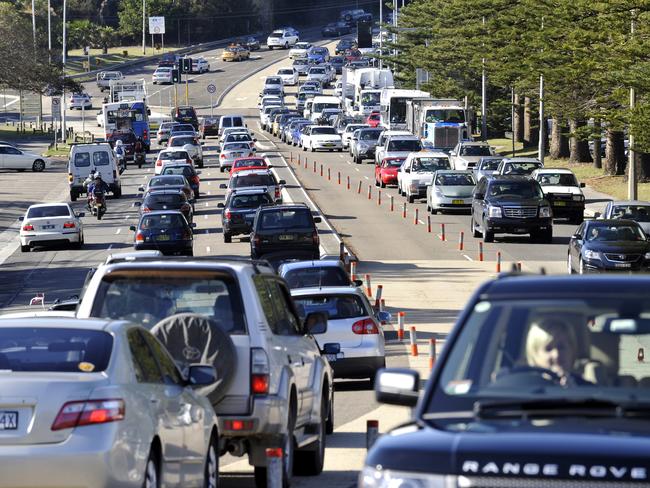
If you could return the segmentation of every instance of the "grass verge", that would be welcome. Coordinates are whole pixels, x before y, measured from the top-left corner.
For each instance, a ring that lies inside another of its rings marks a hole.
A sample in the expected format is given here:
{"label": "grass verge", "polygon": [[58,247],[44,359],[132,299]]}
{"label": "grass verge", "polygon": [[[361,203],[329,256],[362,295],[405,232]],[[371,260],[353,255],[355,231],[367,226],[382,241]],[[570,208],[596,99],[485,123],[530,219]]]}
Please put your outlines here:
{"label": "grass verge", "polygon": [[[162,54],[163,50],[155,50],[148,46],[146,50],[146,54],[142,54],[142,46],[123,46],[117,47],[109,48],[107,54],[103,54],[101,49],[90,49],[90,56],[84,55],[82,49],[69,50],[66,65],[66,73],[72,75],[84,73],[88,70],[83,65],[90,57],[90,70],[103,69],[109,70],[114,66],[128,61],[132,61],[142,57],[151,56],[157,54]],[[179,49],[178,47],[166,47],[164,52],[173,52]]]}

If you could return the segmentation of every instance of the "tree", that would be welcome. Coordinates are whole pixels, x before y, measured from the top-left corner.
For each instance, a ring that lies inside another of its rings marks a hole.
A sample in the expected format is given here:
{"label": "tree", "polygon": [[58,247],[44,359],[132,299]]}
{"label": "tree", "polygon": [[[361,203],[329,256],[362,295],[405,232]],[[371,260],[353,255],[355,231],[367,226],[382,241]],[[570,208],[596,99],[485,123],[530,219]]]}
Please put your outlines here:
{"label": "tree", "polygon": [[108,54],[108,48],[116,45],[118,40],[118,34],[116,30],[111,27],[107,26],[95,26],[91,39],[92,39],[91,43],[94,47],[98,47],[102,49],[103,54]]}

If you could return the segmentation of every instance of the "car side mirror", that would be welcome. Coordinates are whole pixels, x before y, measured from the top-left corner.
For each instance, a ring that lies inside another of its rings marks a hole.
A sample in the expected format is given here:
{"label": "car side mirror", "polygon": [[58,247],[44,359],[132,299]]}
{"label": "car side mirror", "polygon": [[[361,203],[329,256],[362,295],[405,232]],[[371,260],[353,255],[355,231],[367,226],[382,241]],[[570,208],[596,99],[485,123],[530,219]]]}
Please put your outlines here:
{"label": "car side mirror", "polygon": [[327,324],[328,314],[325,312],[312,312],[307,315],[304,320],[303,325],[303,330],[308,334],[324,334],[327,330]]}
{"label": "car side mirror", "polygon": [[284,179],[280,179],[282,180],[279,180],[278,184],[281,185],[286,185],[286,181]]}
{"label": "car side mirror", "polygon": [[224,203],[221,203],[221,202],[217,204],[217,208],[225,208],[225,207]]}
{"label": "car side mirror", "polygon": [[136,207],[140,207],[142,204],[142,202],[137,201],[133,203],[133,206]]}
{"label": "car side mirror", "polygon": [[189,366],[187,373],[187,384],[192,387],[206,386],[214,384],[218,380],[216,369],[212,365],[193,364]]}
{"label": "car side mirror", "polygon": [[129,228],[132,231],[136,231],[136,226],[134,225],[130,225]]}
{"label": "car side mirror", "polygon": [[586,186],[587,185],[583,182],[582,181],[579,185],[580,188],[585,188]]}
{"label": "car side mirror", "polygon": [[85,217],[85,212],[78,212],[76,215],[78,218]]}
{"label": "car side mirror", "polygon": [[381,311],[376,314],[378,320],[383,323],[387,323],[391,321],[392,316],[391,316],[390,312],[385,311]]}
{"label": "car side mirror", "polygon": [[410,168],[406,168],[405,167],[404,172],[409,173],[411,172]]}
{"label": "car side mirror", "polygon": [[579,240],[581,241],[582,240],[582,236],[581,235],[576,233],[572,235],[572,239]]}
{"label": "car side mirror", "polygon": [[357,279],[354,280],[352,280],[352,284],[353,282],[354,286],[358,286],[357,287],[363,286],[363,280]]}
{"label": "car side mirror", "polygon": [[602,216],[601,212],[595,212],[594,214],[594,218],[597,219],[601,217]]}
{"label": "car side mirror", "polygon": [[222,189],[227,189],[227,185],[225,184],[220,184],[219,188]]}
{"label": "car side mirror", "polygon": [[317,217],[313,217],[314,224],[315,223],[321,223],[322,220],[320,216],[315,216]]}
{"label": "car side mirror", "polygon": [[414,407],[417,403],[419,395],[419,374],[415,371],[407,369],[395,368],[388,369],[382,368],[376,374],[374,389],[377,402],[388,404]]}
{"label": "car side mirror", "polygon": [[24,216],[20,216],[18,219],[19,221],[23,221],[24,220]]}
{"label": "car side mirror", "polygon": [[486,196],[482,193],[474,193],[474,199],[479,200],[483,200],[485,197]]}
{"label": "car side mirror", "polygon": [[139,191],[143,192],[144,190],[144,186],[140,186],[138,187],[138,191]]}

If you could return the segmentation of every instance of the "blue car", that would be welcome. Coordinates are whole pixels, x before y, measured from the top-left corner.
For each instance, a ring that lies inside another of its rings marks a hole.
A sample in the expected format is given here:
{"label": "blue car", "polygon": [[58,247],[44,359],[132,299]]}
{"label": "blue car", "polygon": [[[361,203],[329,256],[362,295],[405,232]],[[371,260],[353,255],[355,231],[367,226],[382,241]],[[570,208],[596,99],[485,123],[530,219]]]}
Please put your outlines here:
{"label": "blue car", "polygon": [[311,64],[319,64],[328,61],[330,56],[329,50],[325,47],[316,46],[311,48],[308,52],[307,57],[307,62]]}
{"label": "blue car", "polygon": [[193,256],[193,228],[196,224],[189,224],[184,215],[179,211],[153,211],[142,214],[137,226],[130,226],[131,230],[135,232],[134,245],[135,250],[157,250],[166,255],[182,255]]}
{"label": "blue car", "polygon": [[295,146],[299,146],[300,144],[300,138],[302,131],[303,128],[309,125],[313,125],[311,121],[309,121],[302,123],[295,126],[291,134],[291,139],[290,144],[294,145]]}

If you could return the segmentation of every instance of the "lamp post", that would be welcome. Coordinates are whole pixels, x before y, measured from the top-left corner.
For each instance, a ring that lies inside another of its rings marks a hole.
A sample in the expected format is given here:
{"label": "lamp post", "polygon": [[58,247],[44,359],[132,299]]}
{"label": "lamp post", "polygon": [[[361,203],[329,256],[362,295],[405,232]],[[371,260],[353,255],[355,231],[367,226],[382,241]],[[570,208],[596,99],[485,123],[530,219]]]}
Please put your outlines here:
{"label": "lamp post", "polygon": [[[637,182],[636,159],[636,153],[633,148],[634,146],[634,137],[632,133],[631,126],[628,131],[628,200],[637,200]],[[635,88],[632,84],[630,88],[630,98],[629,102],[631,111],[634,110],[636,103],[636,95]],[[630,28],[630,37],[633,37],[635,32],[635,19],[636,11],[632,10],[632,16]]]}
{"label": "lamp post", "polygon": [[67,15],[67,1],[63,0],[63,15],[62,22],[63,20],[62,33],[62,55],[63,77],[63,84],[61,104],[62,104],[62,136],[64,144],[66,140],[66,132],[67,128],[66,123],[66,113],[65,90],[65,70],[67,58],[66,54],[67,46],[66,44],[67,40],[67,29],[66,25],[67,21],[66,17]]}
{"label": "lamp post", "polygon": [[143,55],[146,55],[146,45],[145,26],[145,17],[146,13],[145,0],[142,0],[142,49]]}
{"label": "lamp post", "polygon": [[47,11],[48,33],[48,60],[51,64],[52,37],[51,39],[51,0],[48,0],[47,7],[48,13]]}
{"label": "lamp post", "polygon": [[382,27],[383,21],[383,0],[379,0],[379,38],[380,54],[380,58],[379,65],[380,69],[383,68],[383,61],[381,57],[382,55],[383,57],[383,25]]}
{"label": "lamp post", "polygon": [[33,34],[33,38],[34,52],[36,49],[36,27],[35,6],[35,0],[32,0],[31,3],[32,14]]}

